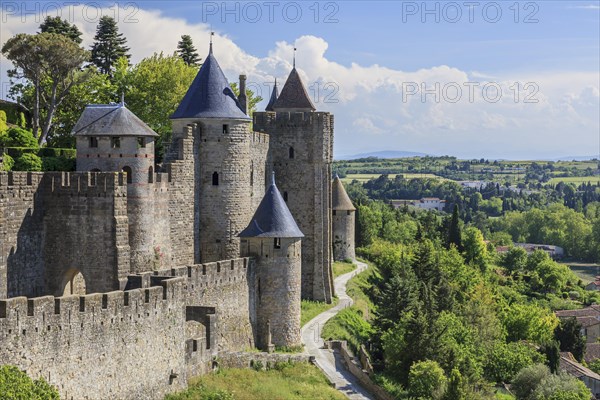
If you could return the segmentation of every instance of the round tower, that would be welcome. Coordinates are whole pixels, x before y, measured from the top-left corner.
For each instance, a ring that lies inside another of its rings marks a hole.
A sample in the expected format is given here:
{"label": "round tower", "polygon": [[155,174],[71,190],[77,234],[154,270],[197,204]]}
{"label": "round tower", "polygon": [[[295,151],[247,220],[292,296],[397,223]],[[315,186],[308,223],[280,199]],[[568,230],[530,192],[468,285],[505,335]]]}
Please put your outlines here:
{"label": "round tower", "polygon": [[[156,133],[121,103],[117,104],[101,105],[88,105],[73,130],[77,148],[77,171],[88,172],[123,172],[127,190],[127,216],[129,225],[128,234],[130,249],[130,271],[134,273],[157,269],[170,258],[168,232],[164,227],[168,203],[167,192],[155,191],[155,161],[154,157]],[[92,185],[96,184],[94,173],[90,177]]]}
{"label": "round tower", "polygon": [[[212,42],[210,51],[196,77],[172,118],[174,130],[181,130],[191,123],[198,126],[194,131],[195,151],[195,213],[197,222],[196,245],[199,250],[199,262],[208,262],[239,257],[240,249],[238,234],[247,224],[252,213],[253,179],[251,148],[250,119],[246,114],[243,106],[233,92],[212,51]],[[242,75],[241,86],[245,86],[245,79]]]}
{"label": "round tower", "polygon": [[301,240],[303,236],[272,178],[271,183],[247,228],[238,235],[242,238],[242,254],[255,258],[257,267],[255,295],[256,299],[257,321],[256,343],[258,347],[264,350],[272,350],[274,346],[281,347],[292,347],[301,345],[300,324],[301,300]]}
{"label": "round tower", "polygon": [[341,181],[337,174],[332,185],[332,206],[333,256],[335,261],[355,260],[355,212],[356,210],[347,194]]}

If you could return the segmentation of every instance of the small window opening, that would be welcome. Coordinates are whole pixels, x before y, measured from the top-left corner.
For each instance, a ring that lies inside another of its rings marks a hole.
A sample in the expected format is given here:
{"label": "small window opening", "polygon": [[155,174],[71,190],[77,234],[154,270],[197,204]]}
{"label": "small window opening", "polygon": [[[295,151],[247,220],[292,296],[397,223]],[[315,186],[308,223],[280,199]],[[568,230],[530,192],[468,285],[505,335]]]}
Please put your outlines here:
{"label": "small window opening", "polygon": [[132,183],[133,176],[132,175],[132,170],[130,167],[126,166],[122,168],[122,171],[127,174],[126,175],[127,182],[128,184]]}
{"label": "small window opening", "polygon": [[97,148],[98,146],[98,138],[96,137],[90,137],[89,140],[89,147],[92,148]]}
{"label": "small window opening", "polygon": [[347,213],[347,215],[350,215],[351,213],[352,212],[348,210]]}
{"label": "small window opening", "polygon": [[144,137],[139,137],[138,136],[137,141],[138,148],[145,148],[146,146],[146,142]]}
{"label": "small window opening", "polygon": [[335,217],[336,213],[336,210],[333,210],[333,214]]}
{"label": "small window opening", "polygon": [[223,134],[228,134],[229,132],[229,125],[227,124],[223,124]]}
{"label": "small window opening", "polygon": [[274,238],[274,248],[276,249],[280,249],[281,247],[281,239],[279,238]]}
{"label": "small window opening", "polygon": [[154,179],[153,167],[151,165],[148,170],[148,181],[149,183],[153,183]]}
{"label": "small window opening", "polygon": [[219,175],[215,170],[212,175],[212,185],[214,186],[218,186],[219,184]]}
{"label": "small window opening", "polygon": [[120,148],[120,137],[112,137],[111,140],[111,148]]}
{"label": "small window opening", "polygon": [[294,159],[295,155],[294,149],[295,148],[291,147],[289,149],[289,157],[290,159]]}
{"label": "small window opening", "polygon": [[289,192],[285,191],[283,193],[283,198],[286,203],[288,200],[288,193]]}

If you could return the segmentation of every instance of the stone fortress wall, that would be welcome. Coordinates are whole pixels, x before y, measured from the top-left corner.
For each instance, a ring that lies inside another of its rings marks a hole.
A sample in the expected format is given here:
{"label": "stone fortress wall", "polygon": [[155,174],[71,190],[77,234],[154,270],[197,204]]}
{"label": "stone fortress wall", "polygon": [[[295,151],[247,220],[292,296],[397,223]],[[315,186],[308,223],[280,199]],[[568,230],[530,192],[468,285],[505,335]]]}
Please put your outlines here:
{"label": "stone fortress wall", "polygon": [[219,350],[242,351],[253,345],[252,320],[255,316],[253,265],[250,259],[243,258],[129,276],[128,286],[137,288],[113,292],[61,297],[47,296],[35,298],[16,297],[0,301],[0,338],[4,347],[1,354],[0,364],[12,364],[24,370],[32,377],[42,377],[58,387],[62,399],[161,398],[166,394],[185,387],[190,376],[209,371]]}

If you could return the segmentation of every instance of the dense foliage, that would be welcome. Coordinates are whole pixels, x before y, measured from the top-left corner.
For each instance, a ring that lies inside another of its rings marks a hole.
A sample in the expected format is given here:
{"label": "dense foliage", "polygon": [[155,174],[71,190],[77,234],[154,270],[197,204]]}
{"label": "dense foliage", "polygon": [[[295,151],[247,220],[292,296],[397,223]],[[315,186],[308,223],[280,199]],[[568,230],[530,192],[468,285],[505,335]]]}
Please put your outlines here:
{"label": "dense foliage", "polygon": [[33,381],[27,374],[12,366],[5,365],[0,367],[0,392],[3,400],[21,400],[25,399],[32,400],[59,400],[60,398],[57,389],[50,385],[42,378]]}

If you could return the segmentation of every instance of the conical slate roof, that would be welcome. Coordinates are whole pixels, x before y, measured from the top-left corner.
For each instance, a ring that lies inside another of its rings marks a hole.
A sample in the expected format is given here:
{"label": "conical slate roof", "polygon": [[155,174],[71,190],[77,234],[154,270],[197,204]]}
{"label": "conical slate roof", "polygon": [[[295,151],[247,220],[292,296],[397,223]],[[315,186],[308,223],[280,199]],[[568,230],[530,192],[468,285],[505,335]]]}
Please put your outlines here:
{"label": "conical slate roof", "polygon": [[213,54],[211,45],[211,49],[200,70],[191,85],[176,111],[171,117],[172,119],[191,118],[210,118],[233,119],[251,119],[241,109],[237,98],[231,89],[229,84],[216,59]]}
{"label": "conical slate roof", "polygon": [[275,78],[275,84],[268,103],[265,109],[265,111],[274,111],[273,105],[274,105],[279,95],[277,84],[277,80]]}
{"label": "conical slate roof", "polygon": [[300,238],[305,237],[297,225],[287,206],[275,184],[274,175],[271,184],[267,190],[250,223],[247,228],[240,233],[238,237],[248,238],[252,237],[267,238]]}
{"label": "conical slate roof", "polygon": [[332,209],[336,210],[355,211],[356,209],[353,205],[349,197],[346,192],[342,183],[338,176],[336,176],[333,182],[332,187]]}
{"label": "conical slate roof", "polygon": [[149,136],[156,137],[159,135],[154,131],[121,103],[117,104],[102,105],[104,104],[87,105],[75,126],[72,130],[72,134],[76,136]]}
{"label": "conical slate roof", "polygon": [[313,104],[295,67],[294,66],[282,90],[273,107],[273,109],[277,111],[281,109],[292,109],[310,111],[315,111],[316,109]]}

